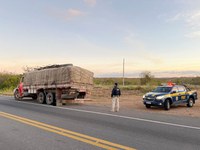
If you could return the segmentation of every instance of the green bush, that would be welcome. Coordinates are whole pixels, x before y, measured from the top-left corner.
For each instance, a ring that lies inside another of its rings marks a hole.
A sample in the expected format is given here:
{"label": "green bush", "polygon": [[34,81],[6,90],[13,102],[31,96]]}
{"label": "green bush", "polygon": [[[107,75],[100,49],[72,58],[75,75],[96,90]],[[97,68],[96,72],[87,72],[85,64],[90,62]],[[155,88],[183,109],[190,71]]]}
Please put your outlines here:
{"label": "green bush", "polygon": [[21,76],[21,75],[14,74],[8,73],[0,73],[0,90],[13,89],[18,86]]}

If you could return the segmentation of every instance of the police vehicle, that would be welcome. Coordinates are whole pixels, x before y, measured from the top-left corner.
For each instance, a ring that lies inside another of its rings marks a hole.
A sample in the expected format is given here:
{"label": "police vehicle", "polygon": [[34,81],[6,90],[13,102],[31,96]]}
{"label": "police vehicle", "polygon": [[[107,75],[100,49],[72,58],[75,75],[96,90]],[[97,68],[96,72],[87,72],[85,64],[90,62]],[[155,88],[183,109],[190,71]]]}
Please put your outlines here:
{"label": "police vehicle", "polygon": [[197,92],[195,91],[190,90],[187,86],[183,85],[176,85],[172,83],[168,83],[168,84],[163,86],[159,86],[154,90],[151,92],[147,93],[144,95],[143,96],[143,102],[146,107],[146,108],[150,108],[152,106],[159,106],[164,107],[165,110],[169,110],[172,105],[174,105],[176,106],[180,104],[187,104],[188,107],[192,107],[197,99]]}

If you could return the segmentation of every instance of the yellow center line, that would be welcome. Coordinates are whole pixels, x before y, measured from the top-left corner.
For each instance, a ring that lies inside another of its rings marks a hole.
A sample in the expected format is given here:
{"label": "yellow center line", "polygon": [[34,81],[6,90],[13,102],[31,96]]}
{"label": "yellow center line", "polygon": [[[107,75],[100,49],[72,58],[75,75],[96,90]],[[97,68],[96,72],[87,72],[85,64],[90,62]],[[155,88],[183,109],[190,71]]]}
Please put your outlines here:
{"label": "yellow center line", "polygon": [[0,116],[4,117],[20,122],[45,130],[51,132],[67,137],[83,142],[89,144],[106,149],[113,150],[121,149],[126,150],[136,150],[136,149],[129,147],[114,143],[104,140],[93,137],[86,135],[75,132],[61,128],[54,126],[46,124],[32,120],[18,116],[10,114],[4,112],[0,112]]}

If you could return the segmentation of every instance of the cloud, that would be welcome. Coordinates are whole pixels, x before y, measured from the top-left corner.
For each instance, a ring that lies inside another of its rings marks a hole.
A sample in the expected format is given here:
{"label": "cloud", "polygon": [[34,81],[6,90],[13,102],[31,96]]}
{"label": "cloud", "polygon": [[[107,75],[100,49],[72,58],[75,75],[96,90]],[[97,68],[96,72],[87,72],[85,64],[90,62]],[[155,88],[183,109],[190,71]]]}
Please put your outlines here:
{"label": "cloud", "polygon": [[184,13],[179,13],[175,15],[166,19],[166,22],[173,22],[178,21],[186,17]]}
{"label": "cloud", "polygon": [[96,0],[84,0],[85,3],[90,6],[93,7],[96,5]]}
{"label": "cloud", "polygon": [[200,5],[200,1],[196,0],[172,0],[170,1],[175,2],[173,3],[179,6],[182,5],[180,6],[184,6],[188,8],[195,8],[199,6]]}
{"label": "cloud", "polygon": [[172,17],[167,19],[166,21],[169,22],[174,22],[183,21],[185,24],[187,28],[188,26],[188,30],[190,30],[190,33],[185,34],[186,37],[191,38],[199,38],[200,36],[200,10],[195,10],[197,11],[183,12],[178,13]]}
{"label": "cloud", "polygon": [[79,17],[87,16],[85,15],[88,14],[80,10],[71,8],[63,11],[57,10],[51,10],[49,11],[50,15],[56,16],[58,18],[69,21]]}
{"label": "cloud", "polygon": [[200,38],[200,31],[194,31],[196,32],[192,32],[190,33],[185,35],[185,37],[192,38]]}
{"label": "cloud", "polygon": [[77,9],[69,9],[63,14],[64,16],[63,15],[64,19],[68,20],[72,20],[71,19],[83,16],[87,15],[86,14],[86,13]]}
{"label": "cloud", "polygon": [[200,10],[196,10],[198,11],[183,12],[180,12],[171,17],[167,19],[166,18],[166,22],[170,22],[183,21],[189,26],[194,28],[195,27],[200,27]]}
{"label": "cloud", "polygon": [[186,17],[186,21],[188,24],[190,26],[194,28],[199,28],[200,26],[200,9],[199,11],[195,11],[190,14],[189,13]]}
{"label": "cloud", "polygon": [[134,52],[137,57],[140,57],[144,59],[145,60],[147,60],[155,64],[161,63],[164,61],[161,59],[162,58],[154,54],[148,52],[148,50],[146,48],[144,43],[138,39],[132,34],[129,35],[124,38],[124,42],[128,45],[130,49],[135,50]]}
{"label": "cloud", "polygon": [[81,12],[80,10],[74,9],[68,9],[67,11],[67,15],[71,17],[81,16],[85,14],[86,13]]}

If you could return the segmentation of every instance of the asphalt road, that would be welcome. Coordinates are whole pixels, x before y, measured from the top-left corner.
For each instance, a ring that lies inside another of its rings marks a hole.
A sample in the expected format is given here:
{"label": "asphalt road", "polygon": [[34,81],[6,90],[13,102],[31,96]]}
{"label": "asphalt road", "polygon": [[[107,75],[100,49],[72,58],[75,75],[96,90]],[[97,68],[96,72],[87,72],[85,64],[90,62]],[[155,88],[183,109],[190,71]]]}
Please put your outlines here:
{"label": "asphalt road", "polygon": [[102,107],[97,107],[82,105],[74,105],[59,107],[37,104],[32,101],[28,100],[21,102],[17,102],[11,97],[0,96],[0,149],[5,150],[86,150],[111,149],[129,149],[129,148],[141,150],[170,150],[168,149],[177,150],[200,150],[200,118],[180,117],[150,113],[140,112],[132,110],[121,110],[120,112],[114,113],[110,112],[108,108]]}

